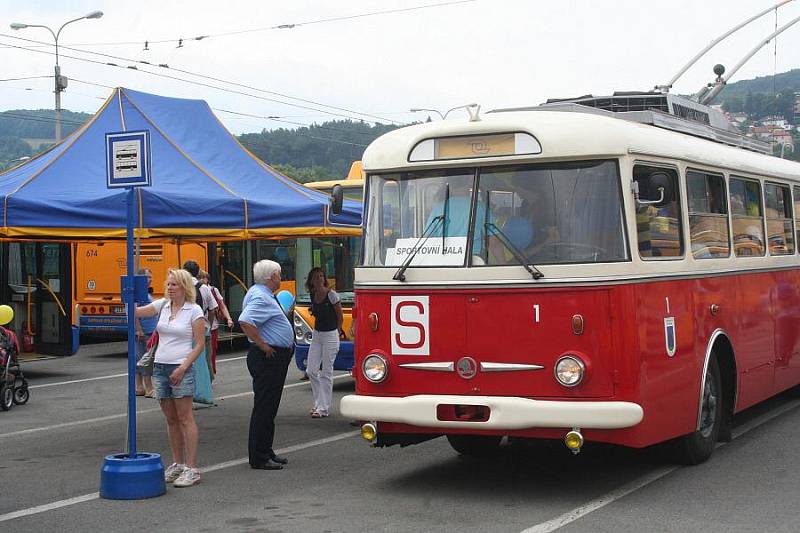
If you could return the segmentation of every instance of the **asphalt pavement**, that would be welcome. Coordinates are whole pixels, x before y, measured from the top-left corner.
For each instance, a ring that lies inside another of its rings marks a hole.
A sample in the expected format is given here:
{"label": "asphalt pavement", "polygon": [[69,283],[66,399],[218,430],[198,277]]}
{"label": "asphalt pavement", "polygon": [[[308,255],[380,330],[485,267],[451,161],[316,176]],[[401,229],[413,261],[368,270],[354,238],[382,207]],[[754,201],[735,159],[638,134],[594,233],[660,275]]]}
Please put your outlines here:
{"label": "asphalt pavement", "polygon": [[[168,488],[166,496],[141,501],[112,501],[99,498],[99,474],[104,455],[125,451],[126,362],[119,344],[86,346],[74,357],[30,362],[23,367],[32,385],[30,403],[0,414],[0,477],[4,489],[0,504],[0,531],[73,531],[324,532],[375,531],[541,532],[742,531],[800,532],[800,521],[793,513],[799,498],[800,473],[794,442],[800,435],[800,400],[788,393],[737,416],[734,441],[719,447],[709,462],[695,467],[677,467],[666,460],[660,449],[634,450],[590,443],[575,457],[556,441],[504,445],[493,458],[477,459],[458,456],[442,438],[407,448],[372,449],[357,436],[357,429],[335,412],[327,419],[310,419],[311,390],[292,364],[277,421],[276,450],[291,461],[283,471],[253,471],[246,463],[247,432],[252,396],[243,352],[223,354],[214,388],[217,406],[194,411],[200,430],[201,484],[185,489]],[[160,453],[170,461],[164,421],[155,400],[137,398],[139,450]],[[335,380],[335,402],[353,390],[353,379],[341,374]]]}

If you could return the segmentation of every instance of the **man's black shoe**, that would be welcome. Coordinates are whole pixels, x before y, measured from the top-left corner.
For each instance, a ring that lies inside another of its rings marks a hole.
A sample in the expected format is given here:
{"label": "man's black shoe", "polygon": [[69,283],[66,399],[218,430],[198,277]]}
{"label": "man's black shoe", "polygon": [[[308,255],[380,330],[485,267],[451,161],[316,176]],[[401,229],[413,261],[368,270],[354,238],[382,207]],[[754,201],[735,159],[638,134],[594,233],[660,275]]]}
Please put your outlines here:
{"label": "man's black shoe", "polygon": [[266,462],[257,464],[250,464],[251,469],[274,470],[279,470],[283,469],[283,465],[279,463],[272,460],[267,460]]}
{"label": "man's black shoe", "polygon": [[288,459],[276,455],[272,457],[272,461],[281,465],[286,465],[289,463]]}

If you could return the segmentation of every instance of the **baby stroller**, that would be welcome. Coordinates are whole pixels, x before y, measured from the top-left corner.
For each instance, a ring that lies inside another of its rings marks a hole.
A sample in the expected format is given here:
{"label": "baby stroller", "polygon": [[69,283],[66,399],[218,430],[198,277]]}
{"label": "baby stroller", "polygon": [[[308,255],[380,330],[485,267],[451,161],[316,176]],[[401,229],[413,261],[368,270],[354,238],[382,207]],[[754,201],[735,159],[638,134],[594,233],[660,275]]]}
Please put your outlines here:
{"label": "baby stroller", "polygon": [[[21,405],[27,403],[30,395],[28,383],[19,364],[19,342],[14,332],[0,325],[0,409],[7,412],[14,404]],[[9,306],[0,306],[0,321],[3,325],[9,323],[13,317],[13,312]]]}

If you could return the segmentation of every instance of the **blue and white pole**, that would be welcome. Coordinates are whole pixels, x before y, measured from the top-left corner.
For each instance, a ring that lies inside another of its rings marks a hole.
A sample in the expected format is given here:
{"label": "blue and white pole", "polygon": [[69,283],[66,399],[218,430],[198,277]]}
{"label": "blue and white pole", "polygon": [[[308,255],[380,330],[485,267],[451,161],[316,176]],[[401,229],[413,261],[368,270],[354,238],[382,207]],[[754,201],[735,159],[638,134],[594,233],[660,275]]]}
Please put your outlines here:
{"label": "blue and white pole", "polygon": [[[136,359],[135,314],[138,291],[143,293],[139,299],[143,303],[147,301],[146,293],[147,285],[145,276],[135,276],[134,249],[134,225],[136,221],[136,188],[132,184],[126,187],[127,218],[126,223],[127,251],[127,275],[121,277],[121,294],[127,310],[128,340],[128,430],[128,448],[126,453],[113,454],[106,456],[101,470],[100,487],[100,497],[111,499],[145,499],[165,494],[164,468],[159,454],[151,453],[142,453],[137,451],[137,428],[135,383]],[[109,187],[120,186],[114,183],[113,173],[109,167]],[[123,133],[110,135],[129,142],[131,138]],[[107,157],[110,168],[113,164],[113,158]],[[140,151],[140,158],[145,159],[144,151]],[[146,155],[149,168],[149,154]],[[111,142],[107,134],[107,143]],[[146,185],[150,185],[148,177]]]}

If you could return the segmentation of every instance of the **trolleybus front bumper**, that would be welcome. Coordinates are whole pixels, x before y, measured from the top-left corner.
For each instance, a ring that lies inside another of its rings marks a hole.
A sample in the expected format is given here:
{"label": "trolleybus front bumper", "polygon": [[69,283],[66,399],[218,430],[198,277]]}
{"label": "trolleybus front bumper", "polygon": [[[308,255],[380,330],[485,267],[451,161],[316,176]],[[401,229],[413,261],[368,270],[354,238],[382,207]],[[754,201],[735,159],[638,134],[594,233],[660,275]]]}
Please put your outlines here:
{"label": "trolleybus front bumper", "polygon": [[[403,397],[382,397],[359,395],[347,395],[341,399],[340,409],[343,416],[356,420],[401,423],[422,427],[443,428],[462,428],[514,430],[532,428],[553,428],[618,429],[630,427],[639,423],[643,417],[643,408],[636,403],[619,401],[562,401],[536,400],[518,397],[484,396],[418,395]],[[437,417],[437,409],[439,405],[484,406],[489,409],[489,416],[487,421],[441,420]]]}

